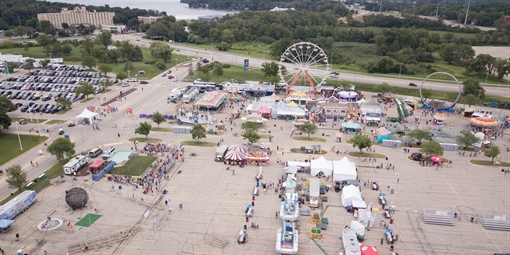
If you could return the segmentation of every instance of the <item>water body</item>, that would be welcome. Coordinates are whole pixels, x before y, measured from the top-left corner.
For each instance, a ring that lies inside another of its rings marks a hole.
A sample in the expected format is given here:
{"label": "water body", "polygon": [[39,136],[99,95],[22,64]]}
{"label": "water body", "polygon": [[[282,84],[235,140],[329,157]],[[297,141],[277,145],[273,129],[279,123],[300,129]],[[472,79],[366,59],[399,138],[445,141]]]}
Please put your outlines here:
{"label": "water body", "polygon": [[48,1],[55,2],[62,2],[74,4],[89,5],[99,6],[103,6],[107,4],[111,7],[126,7],[150,10],[166,11],[167,15],[175,16],[179,20],[187,20],[196,19],[200,16],[213,15],[223,15],[235,12],[221,11],[216,10],[194,9],[190,9],[187,4],[180,3],[179,0],[150,0],[146,1],[134,0],[119,0],[115,1],[95,0],[62,0],[58,1],[52,0]]}

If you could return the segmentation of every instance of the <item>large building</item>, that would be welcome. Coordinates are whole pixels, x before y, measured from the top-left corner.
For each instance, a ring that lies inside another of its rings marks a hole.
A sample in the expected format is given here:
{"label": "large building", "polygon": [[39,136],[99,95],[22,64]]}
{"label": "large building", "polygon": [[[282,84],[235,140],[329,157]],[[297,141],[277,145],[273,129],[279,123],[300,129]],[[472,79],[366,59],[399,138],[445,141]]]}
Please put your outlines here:
{"label": "large building", "polygon": [[38,21],[46,20],[50,22],[55,28],[62,28],[62,24],[66,22],[69,26],[82,24],[87,25],[93,25],[97,27],[100,25],[109,25],[113,24],[113,18],[116,14],[113,12],[88,12],[84,6],[82,7],[76,7],[72,10],[68,10],[67,8],[62,8],[60,13],[41,13],[37,15]]}

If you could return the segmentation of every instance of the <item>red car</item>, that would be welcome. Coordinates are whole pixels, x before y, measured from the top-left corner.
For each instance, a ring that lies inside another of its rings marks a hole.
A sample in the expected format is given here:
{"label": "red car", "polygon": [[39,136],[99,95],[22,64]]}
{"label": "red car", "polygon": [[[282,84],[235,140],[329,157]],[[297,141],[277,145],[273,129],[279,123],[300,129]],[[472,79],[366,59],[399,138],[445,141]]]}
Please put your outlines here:
{"label": "red car", "polygon": [[175,77],[171,75],[170,76],[169,74],[168,79],[173,79]]}
{"label": "red car", "polygon": [[414,161],[420,161],[422,158],[422,154],[420,153],[412,153],[411,156],[412,157]]}

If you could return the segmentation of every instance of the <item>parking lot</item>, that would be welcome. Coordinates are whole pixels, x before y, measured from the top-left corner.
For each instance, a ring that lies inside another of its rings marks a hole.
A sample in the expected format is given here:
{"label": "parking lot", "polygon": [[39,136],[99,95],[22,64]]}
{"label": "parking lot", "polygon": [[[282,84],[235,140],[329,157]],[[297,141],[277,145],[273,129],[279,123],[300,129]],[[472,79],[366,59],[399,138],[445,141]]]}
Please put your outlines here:
{"label": "parking lot", "polygon": [[[75,93],[82,82],[93,84],[95,94],[105,91],[101,83],[106,80],[99,73],[86,71],[81,66],[57,65],[52,65],[46,70],[35,69],[31,71],[26,75],[10,77],[0,83],[0,96],[4,95],[13,101],[17,109],[11,109],[12,112],[18,109],[22,112],[43,113],[49,113],[53,114],[62,110],[62,106],[57,105],[56,100],[61,97],[66,98],[70,101],[73,102],[86,98],[84,94]],[[118,82],[115,80],[110,81],[114,84]]]}

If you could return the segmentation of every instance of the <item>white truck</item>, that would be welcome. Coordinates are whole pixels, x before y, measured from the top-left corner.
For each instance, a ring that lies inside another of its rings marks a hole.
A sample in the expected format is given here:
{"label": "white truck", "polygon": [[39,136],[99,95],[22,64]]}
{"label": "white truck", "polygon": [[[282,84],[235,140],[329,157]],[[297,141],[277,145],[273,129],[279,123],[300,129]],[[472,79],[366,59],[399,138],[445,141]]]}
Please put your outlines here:
{"label": "white truck", "polygon": [[184,93],[183,98],[183,103],[192,103],[195,99],[199,92],[198,88],[194,87],[191,87]]}
{"label": "white truck", "polygon": [[183,90],[180,88],[174,88],[170,93],[167,100],[169,102],[167,103],[173,102],[177,102],[183,95]]}
{"label": "white truck", "polygon": [[76,172],[82,167],[88,164],[88,158],[89,157],[80,155],[72,159],[66,164],[63,167],[64,174],[72,175],[76,175]]}
{"label": "white truck", "polygon": [[309,206],[313,208],[317,208],[320,206],[321,202],[320,187],[321,183],[320,179],[314,178],[310,178],[309,195]]}
{"label": "white truck", "polygon": [[12,199],[2,206],[0,208],[0,220],[7,219],[5,220],[10,220],[14,218],[21,213],[27,210],[30,206],[36,202],[36,192],[32,190],[25,190],[17,196]]}
{"label": "white truck", "polygon": [[226,145],[222,145],[218,147],[217,146],[216,152],[216,156],[215,160],[219,162],[219,161],[223,161],[224,156],[228,148],[228,146]]}

